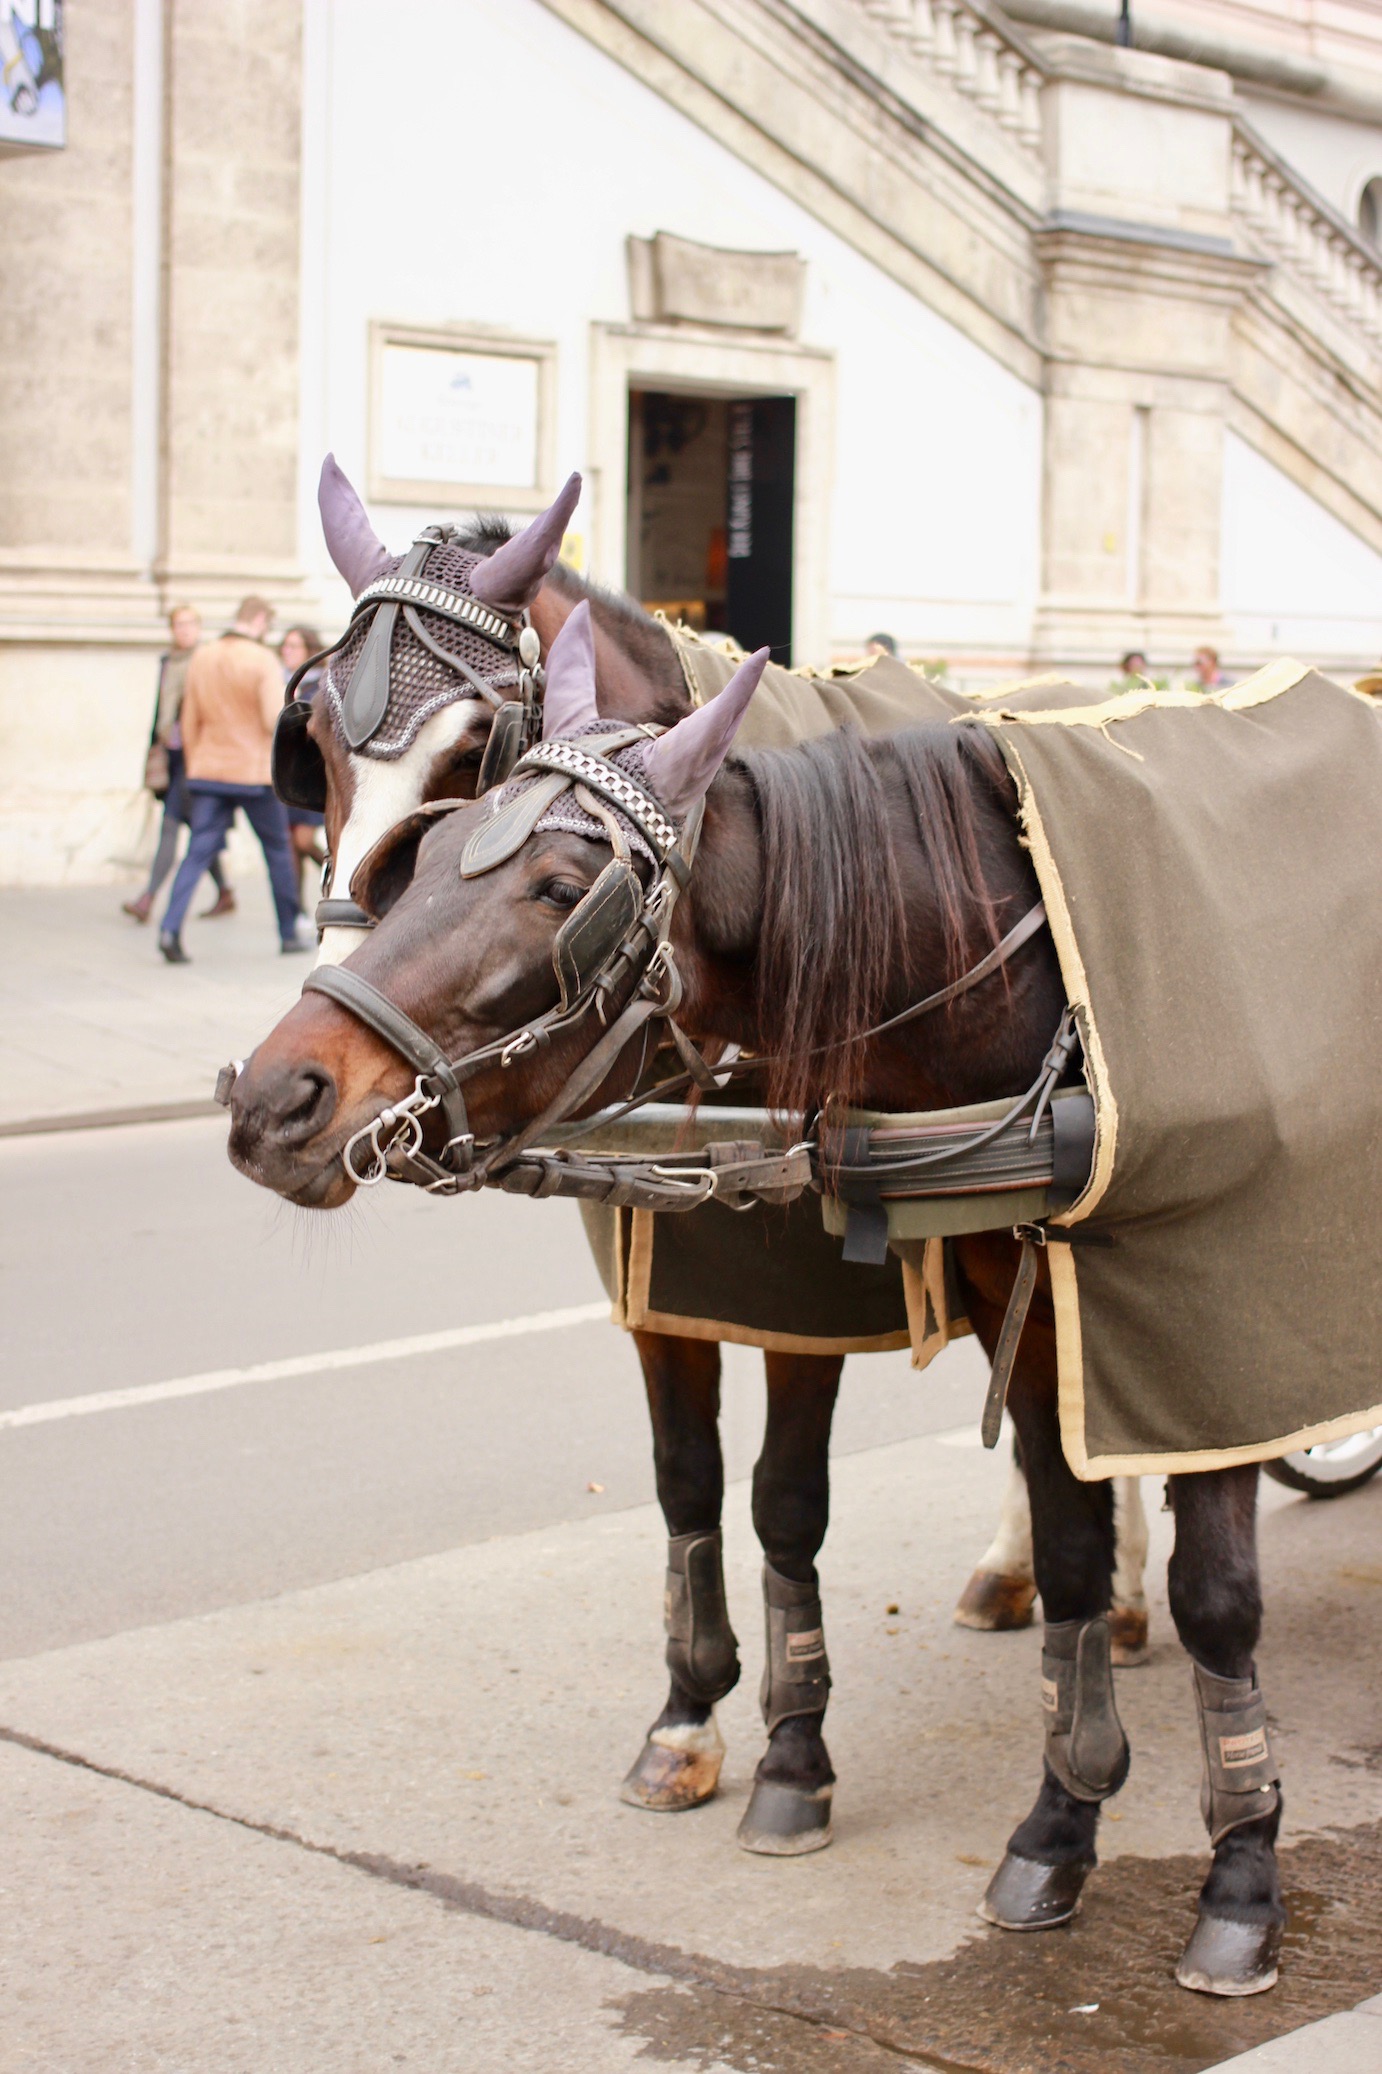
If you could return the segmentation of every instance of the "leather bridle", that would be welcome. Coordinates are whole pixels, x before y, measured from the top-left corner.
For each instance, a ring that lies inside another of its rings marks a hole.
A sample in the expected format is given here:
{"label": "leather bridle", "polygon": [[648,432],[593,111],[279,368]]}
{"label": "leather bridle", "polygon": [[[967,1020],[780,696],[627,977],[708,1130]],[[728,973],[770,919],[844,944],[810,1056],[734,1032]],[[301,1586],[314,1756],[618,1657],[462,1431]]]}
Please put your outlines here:
{"label": "leather bridle", "polygon": [[[608,761],[616,752],[663,729],[639,724],[583,743],[540,743],[518,759],[510,776],[536,780],[507,801],[471,836],[462,859],[462,875],[478,876],[517,854],[557,795],[574,788],[579,805],[603,823],[616,855],[561,926],[553,953],[562,998],[555,1007],[458,1058],[450,1060],[427,1032],[369,981],[344,966],[319,967],[307,976],[303,991],[323,994],[355,1016],[418,1071],[414,1090],[352,1136],[340,1155],[352,1181],[369,1186],[390,1175],[447,1194],[475,1189],[591,1098],[630,1044],[656,1018],[666,1018],[682,1046],[693,1049],[671,1021],[683,995],[672,954],[668,935],[676,900],[689,879],[702,821],[699,805],[679,833],[652,794]],[[479,1073],[531,1058],[594,1013],[603,1032],[551,1103],[517,1132],[477,1148],[463,1089]],[[654,882],[645,892],[615,813],[630,818],[657,859]],[[439,1109],[447,1136],[435,1157],[423,1150],[423,1117]],[[603,925],[606,942],[598,958],[583,963],[577,949],[582,930]],[[469,802],[438,802],[432,811],[451,811]],[[357,1149],[364,1147],[367,1164],[357,1164]]]}

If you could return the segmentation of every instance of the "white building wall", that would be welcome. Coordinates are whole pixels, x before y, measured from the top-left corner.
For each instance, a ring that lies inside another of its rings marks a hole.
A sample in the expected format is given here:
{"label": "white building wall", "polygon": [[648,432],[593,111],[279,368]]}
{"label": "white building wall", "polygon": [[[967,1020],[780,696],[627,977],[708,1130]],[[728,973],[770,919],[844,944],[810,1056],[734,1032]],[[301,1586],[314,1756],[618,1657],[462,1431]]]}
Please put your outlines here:
{"label": "white building wall", "polygon": [[[854,252],[797,205],[533,0],[394,0],[385,38],[373,0],[309,0],[305,106],[303,552],[336,615],[346,603],[325,562],[314,506],[316,468],[328,445],[362,487],[365,475],[369,321],[482,324],[557,342],[557,477],[588,464],[589,324],[630,320],[624,239],[665,229],[711,245],[799,252],[809,264],[801,342],[836,355],[836,440],[829,571],[831,647],[848,653],[880,625],[920,652],[1003,669],[1026,658],[1038,584],[1042,399]],[[443,513],[379,505],[371,513],[382,538],[401,547],[417,524]],[[589,536],[588,506],[572,527]],[[591,572],[622,585],[623,570]]]}
{"label": "white building wall", "polygon": [[1222,568],[1223,610],[1234,632],[1235,652],[1290,651],[1306,660],[1323,653],[1382,656],[1382,558],[1262,456],[1231,432],[1225,438]]}

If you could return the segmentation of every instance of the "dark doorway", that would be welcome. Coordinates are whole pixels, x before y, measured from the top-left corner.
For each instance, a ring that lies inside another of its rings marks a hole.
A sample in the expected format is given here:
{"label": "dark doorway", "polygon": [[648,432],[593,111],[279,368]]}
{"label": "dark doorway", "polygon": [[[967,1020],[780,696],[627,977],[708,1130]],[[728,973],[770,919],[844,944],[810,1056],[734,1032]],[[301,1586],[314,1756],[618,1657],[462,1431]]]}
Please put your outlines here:
{"label": "dark doorway", "polygon": [[630,391],[627,585],[649,610],[660,609],[706,633],[729,634],[746,650],[768,645],[779,663],[791,661],[795,415],[795,397],[729,398],[717,395],[636,390]]}

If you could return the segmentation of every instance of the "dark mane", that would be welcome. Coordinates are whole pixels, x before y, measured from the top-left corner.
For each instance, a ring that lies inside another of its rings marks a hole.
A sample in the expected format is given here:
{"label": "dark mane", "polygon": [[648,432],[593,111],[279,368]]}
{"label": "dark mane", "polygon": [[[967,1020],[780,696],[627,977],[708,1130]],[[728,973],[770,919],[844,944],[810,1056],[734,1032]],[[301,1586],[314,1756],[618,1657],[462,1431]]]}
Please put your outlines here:
{"label": "dark mane", "polygon": [[[666,631],[632,597],[586,579],[564,563],[558,562],[546,581],[567,597],[589,601],[596,624],[611,637],[646,681],[653,698],[645,718],[669,725],[689,711],[690,703],[680,665]],[[489,557],[514,531],[501,515],[481,513],[469,525],[457,530],[456,544],[470,552]]]}
{"label": "dark mane", "polygon": [[758,1015],[765,1049],[780,1058],[767,1093],[772,1107],[800,1112],[831,1092],[849,1100],[859,1089],[864,1058],[863,1031],[914,997],[923,960],[914,928],[908,924],[905,880],[916,876],[898,856],[899,806],[913,824],[933,893],[947,979],[958,977],[993,945],[1016,916],[1002,918],[984,867],[984,835],[991,837],[996,806],[1011,820],[1015,798],[1000,753],[988,734],[974,727],[925,726],[870,740],[847,727],[793,749],[746,752],[739,758],[755,794],[762,838],[763,902],[755,975]]}

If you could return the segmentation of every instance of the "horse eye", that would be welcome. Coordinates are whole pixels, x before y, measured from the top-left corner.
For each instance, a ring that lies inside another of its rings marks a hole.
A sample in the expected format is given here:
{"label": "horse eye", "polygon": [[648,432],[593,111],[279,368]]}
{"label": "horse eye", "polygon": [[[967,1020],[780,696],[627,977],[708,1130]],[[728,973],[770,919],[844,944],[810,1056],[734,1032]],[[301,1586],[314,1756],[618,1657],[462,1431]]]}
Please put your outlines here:
{"label": "horse eye", "polygon": [[576,883],[558,878],[545,882],[538,892],[536,897],[562,909],[571,909],[580,903],[588,889]]}

